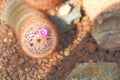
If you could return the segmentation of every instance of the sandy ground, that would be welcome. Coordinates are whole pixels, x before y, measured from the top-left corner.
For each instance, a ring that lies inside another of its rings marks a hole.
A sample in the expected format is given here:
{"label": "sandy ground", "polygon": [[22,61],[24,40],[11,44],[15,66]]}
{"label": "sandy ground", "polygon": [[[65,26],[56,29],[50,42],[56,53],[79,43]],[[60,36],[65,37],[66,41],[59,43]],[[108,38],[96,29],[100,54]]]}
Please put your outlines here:
{"label": "sandy ground", "polygon": [[94,40],[88,32],[85,31],[88,31],[86,27],[90,27],[89,25],[85,25],[83,20],[83,22],[79,26],[74,29],[72,29],[63,34],[60,35],[60,42],[56,52],[45,58],[37,60],[27,57],[21,49],[13,31],[10,27],[4,24],[1,24],[0,27],[0,79],[5,80],[64,80],[64,79],[78,63],[82,63],[91,61],[96,62],[101,61],[110,62],[114,62],[118,64],[120,68],[120,50],[110,52],[109,50],[105,50],[98,47],[98,46]]}
{"label": "sandy ground", "polygon": [[85,20],[78,24],[78,26],[60,35],[60,39],[58,47],[54,53],[50,55],[45,58],[37,60],[36,59],[32,59],[26,56],[21,48],[22,47],[20,47],[15,34],[11,27],[5,24],[1,23],[0,24],[0,80],[64,80],[65,78],[72,70],[78,63],[90,62],[97,62],[101,61],[109,62],[113,62],[117,63],[120,68],[120,50],[115,51],[111,51],[103,49],[102,49],[96,44],[95,40],[91,37],[89,28],[90,29],[91,28],[90,24],[87,23],[87,20]]}

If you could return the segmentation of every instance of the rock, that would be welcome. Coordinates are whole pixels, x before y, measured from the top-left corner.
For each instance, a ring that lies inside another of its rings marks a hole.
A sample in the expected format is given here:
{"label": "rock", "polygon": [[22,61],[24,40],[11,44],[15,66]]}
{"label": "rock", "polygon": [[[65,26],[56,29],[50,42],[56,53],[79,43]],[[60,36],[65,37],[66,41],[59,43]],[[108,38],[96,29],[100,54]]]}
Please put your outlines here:
{"label": "rock", "polygon": [[83,0],[84,10],[85,8],[86,13],[89,17],[92,22],[94,23],[92,29],[92,35],[96,41],[100,46],[100,47],[111,50],[119,50],[120,48],[120,23],[119,24],[120,20],[120,0]]}
{"label": "rock", "polygon": [[49,15],[50,20],[57,25],[57,26],[59,33],[63,33],[69,30],[74,27],[75,27],[75,24],[79,22],[80,18],[82,17],[81,12],[81,6],[78,6],[74,7],[72,3],[71,5],[69,0],[68,2],[67,2],[62,6],[60,7],[56,15],[55,16]]}
{"label": "rock", "polygon": [[65,56],[69,56],[70,55],[70,51],[69,50],[65,50],[64,52]]}
{"label": "rock", "polygon": [[71,10],[71,6],[67,4],[66,4],[62,6],[61,6],[58,12],[59,15],[63,16],[69,14],[70,10]]}
{"label": "rock", "polygon": [[120,78],[120,70],[118,66],[116,65],[118,64],[113,63],[99,62],[97,63],[84,63],[80,64],[77,66],[75,68],[67,77],[65,80],[119,80]]}
{"label": "rock", "polygon": [[65,21],[67,24],[71,24],[71,22],[77,20],[75,19],[80,19],[81,17],[81,13],[80,12],[81,8],[80,7],[76,7],[74,8],[73,8],[69,14],[64,16],[59,15],[61,16],[58,15],[58,17]]}
{"label": "rock", "polygon": [[119,24],[120,20],[120,17],[116,18],[110,17],[112,18],[107,19],[102,23],[104,24],[98,25],[92,28],[92,35],[97,42],[102,48],[108,49],[111,50],[109,49],[114,50],[119,50],[120,48],[120,40],[119,42],[120,38],[120,22]]}
{"label": "rock", "polygon": [[83,0],[83,5],[87,15],[88,15],[91,21],[95,21],[93,20],[98,19],[99,16],[99,19],[103,19],[104,18],[112,16],[110,15],[115,15],[115,14],[119,15],[120,11],[119,12],[120,7],[119,9],[120,5],[120,0]]}

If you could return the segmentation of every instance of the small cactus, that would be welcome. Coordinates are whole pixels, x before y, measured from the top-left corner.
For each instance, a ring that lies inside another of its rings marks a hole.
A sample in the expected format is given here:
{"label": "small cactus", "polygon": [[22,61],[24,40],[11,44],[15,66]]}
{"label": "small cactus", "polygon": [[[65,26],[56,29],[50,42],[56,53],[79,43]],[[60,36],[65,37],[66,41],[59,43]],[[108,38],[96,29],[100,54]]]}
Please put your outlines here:
{"label": "small cactus", "polygon": [[33,7],[44,11],[45,10],[51,9],[52,8],[56,6],[61,3],[61,0],[25,0],[26,4],[27,4]]}
{"label": "small cactus", "polygon": [[57,30],[54,24],[48,20],[48,19],[43,13],[32,8],[25,4],[24,3],[23,1],[15,0],[14,0],[9,3],[8,4],[5,8],[4,11],[4,17],[6,22],[13,27],[17,35],[18,39],[19,42],[22,48],[28,56],[35,58],[41,58],[47,56],[47,55],[52,53],[55,49],[57,46],[58,41],[58,37]]}
{"label": "small cactus", "polygon": [[21,41],[20,42],[20,43],[22,47],[25,52],[29,53],[28,55],[36,57],[42,57],[47,55],[53,52],[53,49],[54,51],[57,46],[58,40],[58,38],[57,31],[54,25],[47,19],[39,17],[31,17],[25,21],[20,29],[20,37],[19,37]]}

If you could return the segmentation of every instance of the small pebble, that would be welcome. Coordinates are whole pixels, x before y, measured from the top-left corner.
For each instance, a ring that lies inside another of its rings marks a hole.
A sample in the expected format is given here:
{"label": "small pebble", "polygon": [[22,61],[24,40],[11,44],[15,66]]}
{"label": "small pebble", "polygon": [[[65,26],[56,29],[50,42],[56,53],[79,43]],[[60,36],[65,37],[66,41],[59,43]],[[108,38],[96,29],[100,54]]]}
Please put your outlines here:
{"label": "small pebble", "polygon": [[7,42],[7,38],[4,38],[3,42],[4,41],[5,44]]}
{"label": "small pebble", "polygon": [[90,42],[87,43],[87,48],[90,53],[93,54],[94,53],[96,49],[96,45]]}
{"label": "small pebble", "polygon": [[65,56],[69,56],[70,55],[70,51],[69,50],[65,50],[64,53]]}
{"label": "small pebble", "polygon": [[71,6],[68,4],[64,4],[66,5],[61,6],[58,12],[58,13],[60,16],[64,16],[68,14],[69,14],[70,10],[71,10]]}

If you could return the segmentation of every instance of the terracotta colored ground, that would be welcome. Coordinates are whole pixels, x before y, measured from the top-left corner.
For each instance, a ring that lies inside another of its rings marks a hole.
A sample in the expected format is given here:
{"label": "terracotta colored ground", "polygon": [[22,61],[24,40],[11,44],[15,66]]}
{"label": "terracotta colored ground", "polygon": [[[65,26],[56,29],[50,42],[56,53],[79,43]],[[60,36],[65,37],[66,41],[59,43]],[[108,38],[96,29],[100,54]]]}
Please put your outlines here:
{"label": "terracotta colored ground", "polygon": [[75,66],[78,63],[88,62],[91,61],[96,62],[100,61],[113,62],[117,63],[119,66],[120,68],[120,50],[111,52],[110,51],[99,48],[95,41],[94,40],[88,32],[90,27],[88,23],[86,26],[86,21],[83,21],[82,23],[78,25],[79,26],[74,29],[71,29],[71,30],[65,33],[60,35],[60,43],[56,51],[51,55],[43,59],[37,60],[31,59],[23,54],[23,52],[18,44],[12,29],[11,28],[11,27],[1,24],[0,27],[0,80],[64,80],[64,79]]}
{"label": "terracotta colored ground", "polygon": [[0,23],[0,80],[64,80],[66,76],[70,73],[77,63],[82,63],[91,61],[96,62],[101,61],[110,62],[114,62],[118,64],[120,68],[120,50],[116,51],[111,51],[99,48],[95,41],[94,40],[91,36],[89,32],[91,27],[90,26],[87,19],[86,19],[81,22],[83,23],[79,23],[78,26],[73,29],[70,30],[65,33],[60,35],[60,42],[58,47],[54,53],[47,57],[43,59],[38,60],[32,59],[23,54],[24,53],[21,49],[18,43],[14,33],[10,26],[2,25],[4,24]]}

